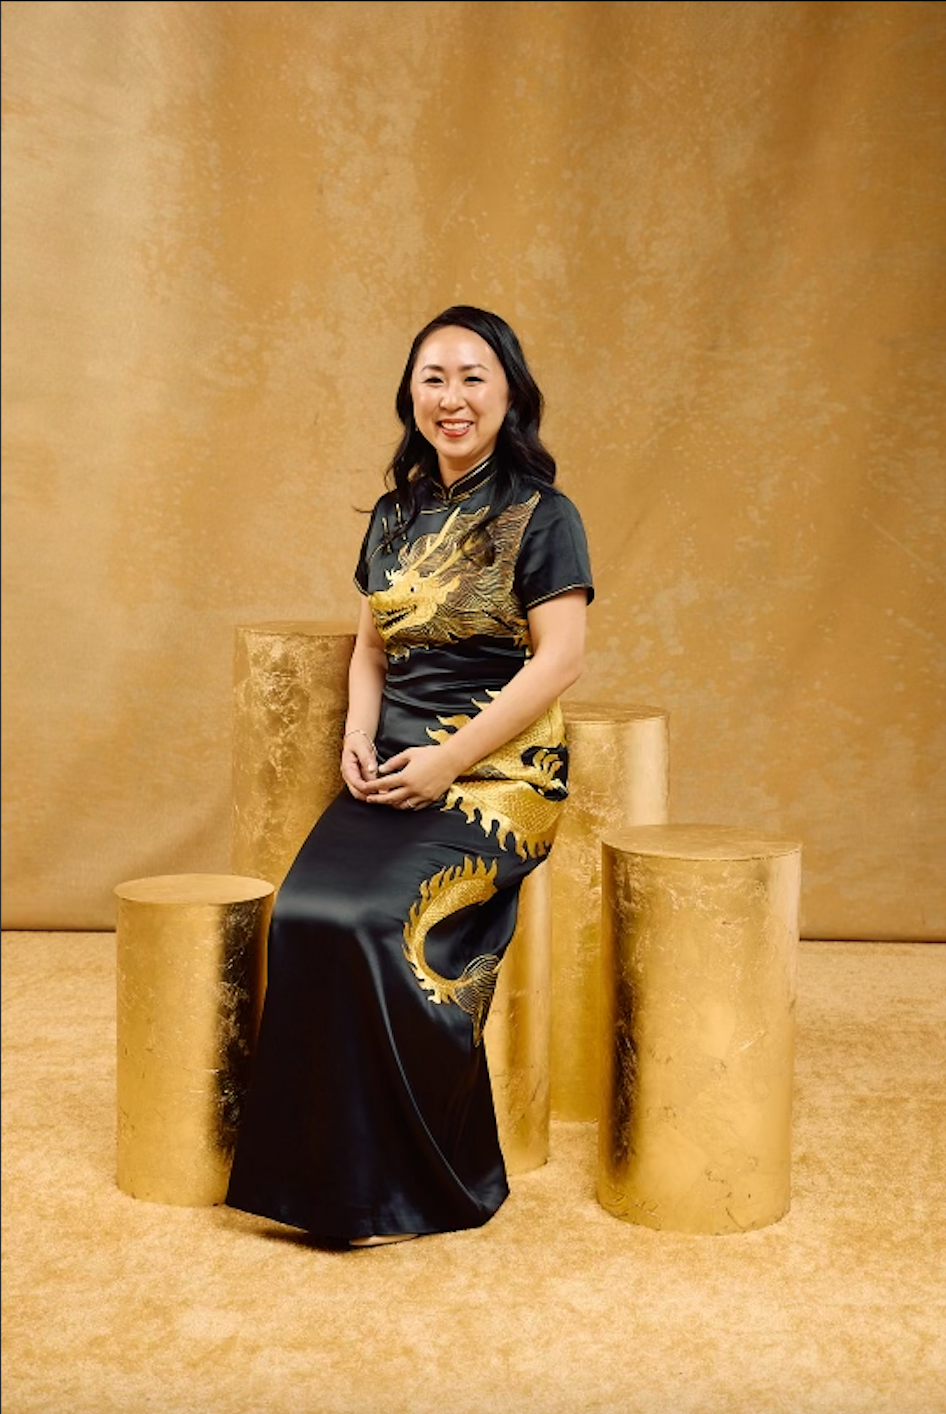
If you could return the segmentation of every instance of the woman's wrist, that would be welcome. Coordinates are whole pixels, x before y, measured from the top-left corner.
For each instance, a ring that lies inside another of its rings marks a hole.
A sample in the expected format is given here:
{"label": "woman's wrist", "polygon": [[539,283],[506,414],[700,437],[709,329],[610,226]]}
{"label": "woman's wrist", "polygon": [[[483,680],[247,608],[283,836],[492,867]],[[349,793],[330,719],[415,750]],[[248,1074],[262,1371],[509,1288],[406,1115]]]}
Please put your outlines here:
{"label": "woman's wrist", "polygon": [[446,761],[454,779],[465,773],[478,758],[474,758],[471,762],[462,749],[462,743],[458,743],[455,736],[450,736],[438,744],[438,750]]}
{"label": "woman's wrist", "polygon": [[353,736],[360,736],[364,738],[373,749],[375,744],[373,739],[368,732],[361,728],[356,727],[346,729],[343,738],[344,741]]}

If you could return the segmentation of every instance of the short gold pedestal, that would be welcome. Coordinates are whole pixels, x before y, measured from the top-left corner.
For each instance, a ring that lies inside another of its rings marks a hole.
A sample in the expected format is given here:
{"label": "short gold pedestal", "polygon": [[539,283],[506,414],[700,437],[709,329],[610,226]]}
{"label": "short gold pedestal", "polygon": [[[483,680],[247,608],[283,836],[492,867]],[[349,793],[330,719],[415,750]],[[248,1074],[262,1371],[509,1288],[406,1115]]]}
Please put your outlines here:
{"label": "short gold pedestal", "polygon": [[630,826],[665,823],[668,818],[669,771],[668,712],[655,707],[598,702],[564,703],[569,752],[569,795],[551,857],[553,908],[551,1071],[551,1111],[558,1119],[586,1121],[597,1119],[600,1096],[600,985],[601,835]]}
{"label": "short gold pedestal", "polygon": [[133,880],[117,885],[117,1186],[132,1197],[168,1204],[199,1206],[224,1202],[262,1000],[265,946],[274,892],[272,885],[260,879],[218,874],[182,874]]}
{"label": "short gold pedestal", "polygon": [[659,1229],[704,1234],[739,1233],[778,1221],[789,1209],[796,969],[801,846],[794,842],[761,838],[722,825],[670,825],[633,828],[603,840],[602,1023],[605,1052],[599,1132],[598,1198],[603,1207],[621,1219]]}
{"label": "short gold pedestal", "polygon": [[278,887],[314,823],[342,787],[339,765],[347,706],[347,674],[356,636],[348,625],[320,621],[288,621],[241,626],[236,629],[234,668],[232,835],[231,866],[238,873],[258,874]]}
{"label": "short gold pedestal", "polygon": [[[236,630],[233,744],[233,837],[231,861],[234,871],[267,879],[278,888],[312,826],[341,787],[339,763],[347,703],[348,669],[355,636],[347,626],[331,622],[284,621],[242,626]],[[551,951],[549,877],[541,864],[523,885],[516,932],[502,966],[484,1038],[490,1068],[498,1127],[507,1168],[512,1175],[541,1165],[548,1157],[549,1111],[549,1024]]]}

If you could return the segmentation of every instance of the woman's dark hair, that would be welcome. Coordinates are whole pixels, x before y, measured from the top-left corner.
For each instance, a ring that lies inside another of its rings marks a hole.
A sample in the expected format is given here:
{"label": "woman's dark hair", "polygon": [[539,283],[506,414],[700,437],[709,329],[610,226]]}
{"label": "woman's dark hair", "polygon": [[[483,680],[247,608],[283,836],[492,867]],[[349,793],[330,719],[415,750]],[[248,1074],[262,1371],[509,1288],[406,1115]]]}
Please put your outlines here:
{"label": "woman's dark hair", "polygon": [[532,375],[515,332],[499,315],[473,306],[459,305],[447,308],[426,324],[414,338],[396,395],[395,408],[405,431],[386,471],[386,480],[398,492],[403,520],[396,533],[402,534],[418,514],[417,484],[421,475],[438,476],[437,452],[418,430],[414,422],[411,380],[418,353],[425,340],[438,329],[460,326],[477,334],[490,346],[503,368],[509,388],[510,404],[498,434],[493,459],[496,471],[495,491],[488,518],[479,526],[478,540],[488,524],[512,503],[520,490],[532,483],[553,484],[556,476],[556,461],[538,436],[545,401]]}

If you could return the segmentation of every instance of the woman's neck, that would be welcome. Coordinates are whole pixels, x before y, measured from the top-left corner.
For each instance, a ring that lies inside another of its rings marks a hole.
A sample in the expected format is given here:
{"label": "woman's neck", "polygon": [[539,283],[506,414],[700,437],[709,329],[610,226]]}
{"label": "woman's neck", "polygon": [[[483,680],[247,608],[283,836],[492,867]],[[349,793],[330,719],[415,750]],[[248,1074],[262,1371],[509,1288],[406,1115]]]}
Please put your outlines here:
{"label": "woman's neck", "polygon": [[460,469],[446,466],[441,462],[438,463],[438,470],[441,482],[445,489],[450,489],[457,481],[482,469],[492,457],[493,453],[491,452],[472,467]]}

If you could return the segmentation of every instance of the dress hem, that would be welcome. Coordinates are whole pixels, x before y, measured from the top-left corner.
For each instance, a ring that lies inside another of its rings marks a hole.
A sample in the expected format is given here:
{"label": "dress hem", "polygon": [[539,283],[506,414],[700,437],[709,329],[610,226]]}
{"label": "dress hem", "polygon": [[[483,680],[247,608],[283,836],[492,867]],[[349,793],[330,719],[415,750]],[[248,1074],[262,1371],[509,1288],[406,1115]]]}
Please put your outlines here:
{"label": "dress hem", "polygon": [[477,1229],[490,1221],[509,1196],[508,1187],[497,1191],[493,1199],[483,1204],[481,1210],[462,1220],[432,1224],[418,1215],[404,1214],[397,1219],[372,1216],[363,1209],[344,1218],[338,1212],[333,1219],[315,1218],[314,1213],[302,1214],[294,1204],[267,1203],[250,1199],[239,1200],[236,1195],[227,1195],[224,1205],[234,1210],[281,1224],[333,1242],[347,1242],[354,1238],[382,1235],[406,1234],[431,1235]]}

